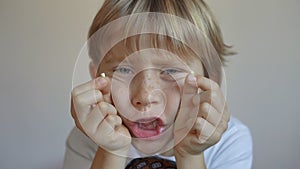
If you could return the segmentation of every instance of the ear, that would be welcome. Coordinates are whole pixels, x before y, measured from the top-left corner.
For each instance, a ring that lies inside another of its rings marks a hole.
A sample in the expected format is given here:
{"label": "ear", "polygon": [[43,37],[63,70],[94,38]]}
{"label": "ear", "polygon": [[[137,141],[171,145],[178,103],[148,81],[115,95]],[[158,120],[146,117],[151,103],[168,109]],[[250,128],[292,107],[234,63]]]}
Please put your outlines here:
{"label": "ear", "polygon": [[92,79],[96,78],[96,75],[97,71],[95,66],[93,62],[91,61],[89,64],[89,72]]}

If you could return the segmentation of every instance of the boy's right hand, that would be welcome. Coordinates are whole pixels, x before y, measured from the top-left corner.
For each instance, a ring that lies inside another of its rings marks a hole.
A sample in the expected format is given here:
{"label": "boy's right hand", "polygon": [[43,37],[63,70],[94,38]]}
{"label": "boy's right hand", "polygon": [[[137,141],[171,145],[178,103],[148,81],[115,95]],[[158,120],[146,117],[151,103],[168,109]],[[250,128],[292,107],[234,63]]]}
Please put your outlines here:
{"label": "boy's right hand", "polygon": [[128,130],[122,123],[121,118],[117,115],[117,111],[113,105],[110,97],[110,81],[108,77],[99,77],[84,84],[80,85],[76,87],[72,90],[71,109],[71,113],[77,127],[84,133],[89,137],[99,146],[105,150],[111,153],[118,155],[126,156],[128,152],[131,142],[131,138],[130,134]]}

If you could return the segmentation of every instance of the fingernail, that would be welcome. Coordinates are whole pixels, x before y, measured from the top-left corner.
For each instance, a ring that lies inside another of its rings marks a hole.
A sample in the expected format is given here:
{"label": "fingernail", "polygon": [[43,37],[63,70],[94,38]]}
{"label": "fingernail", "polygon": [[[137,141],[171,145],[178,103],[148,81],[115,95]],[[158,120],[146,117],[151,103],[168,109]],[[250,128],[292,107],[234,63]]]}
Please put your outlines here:
{"label": "fingernail", "polygon": [[194,75],[190,74],[188,76],[188,82],[193,83],[197,82],[196,81],[196,77]]}
{"label": "fingernail", "polygon": [[100,76],[102,77],[106,77],[105,73],[101,73]]}
{"label": "fingernail", "polygon": [[101,77],[102,78],[98,78],[97,80],[97,83],[102,86],[103,84],[104,86],[107,82],[107,80],[106,79]]}

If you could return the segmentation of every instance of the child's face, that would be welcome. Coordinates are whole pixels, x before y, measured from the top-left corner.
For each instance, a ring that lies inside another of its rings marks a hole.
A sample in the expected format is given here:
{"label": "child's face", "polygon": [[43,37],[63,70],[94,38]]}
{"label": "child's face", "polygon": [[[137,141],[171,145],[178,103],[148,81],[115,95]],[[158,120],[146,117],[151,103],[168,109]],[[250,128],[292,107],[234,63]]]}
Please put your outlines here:
{"label": "child's face", "polygon": [[122,48],[117,46],[113,49],[114,51],[107,55],[102,61],[99,67],[99,73],[103,72],[112,78],[112,86],[111,90],[112,98],[114,104],[125,125],[129,130],[133,139],[133,144],[141,151],[145,153],[152,153],[171,148],[173,136],[173,125],[178,111],[180,107],[181,97],[181,92],[186,76],[193,71],[198,74],[203,74],[203,68],[199,59],[192,59],[185,61],[178,56],[166,50],[151,48],[141,50],[127,55],[122,53]]}

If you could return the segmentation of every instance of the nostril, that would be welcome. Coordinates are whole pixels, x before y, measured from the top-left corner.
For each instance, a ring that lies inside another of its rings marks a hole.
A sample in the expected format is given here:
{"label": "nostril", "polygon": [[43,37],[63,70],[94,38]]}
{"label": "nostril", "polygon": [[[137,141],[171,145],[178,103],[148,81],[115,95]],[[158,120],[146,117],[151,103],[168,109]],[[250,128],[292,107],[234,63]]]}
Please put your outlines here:
{"label": "nostril", "polygon": [[141,105],[143,103],[139,102],[136,102],[136,105]]}
{"label": "nostril", "polygon": [[133,103],[137,106],[146,106],[152,103],[149,102],[147,101],[136,101]]}
{"label": "nostril", "polygon": [[147,97],[148,98],[144,97],[137,97],[133,98],[132,102],[134,106],[141,107],[148,107],[154,104],[158,104],[159,102],[155,100],[151,100]]}

